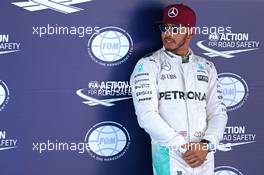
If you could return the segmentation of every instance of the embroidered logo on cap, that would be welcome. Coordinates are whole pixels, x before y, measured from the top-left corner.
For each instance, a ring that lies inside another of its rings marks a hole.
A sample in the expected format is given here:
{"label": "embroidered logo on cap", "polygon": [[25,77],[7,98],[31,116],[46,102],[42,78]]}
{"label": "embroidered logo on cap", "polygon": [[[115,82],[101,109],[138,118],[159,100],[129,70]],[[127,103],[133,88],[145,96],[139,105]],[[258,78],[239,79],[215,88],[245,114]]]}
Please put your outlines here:
{"label": "embroidered logo on cap", "polygon": [[168,12],[168,16],[171,18],[173,18],[177,16],[178,14],[178,9],[174,7],[173,7],[169,9]]}

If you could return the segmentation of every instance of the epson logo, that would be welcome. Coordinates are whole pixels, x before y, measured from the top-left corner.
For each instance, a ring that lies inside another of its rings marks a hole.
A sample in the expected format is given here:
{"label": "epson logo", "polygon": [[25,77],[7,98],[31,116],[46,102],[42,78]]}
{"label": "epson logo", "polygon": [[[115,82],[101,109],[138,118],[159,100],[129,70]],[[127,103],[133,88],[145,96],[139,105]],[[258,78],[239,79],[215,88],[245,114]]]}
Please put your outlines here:
{"label": "epson logo", "polygon": [[194,92],[190,91],[186,93],[181,91],[166,91],[164,92],[160,92],[159,95],[159,100],[163,99],[166,100],[182,99],[184,100],[188,99],[192,99],[202,101],[206,100],[206,96],[205,93],[198,92]]}
{"label": "epson logo", "polygon": [[152,91],[150,90],[146,90],[144,91],[138,92],[137,91],[136,96],[142,96],[150,94],[152,94]]}

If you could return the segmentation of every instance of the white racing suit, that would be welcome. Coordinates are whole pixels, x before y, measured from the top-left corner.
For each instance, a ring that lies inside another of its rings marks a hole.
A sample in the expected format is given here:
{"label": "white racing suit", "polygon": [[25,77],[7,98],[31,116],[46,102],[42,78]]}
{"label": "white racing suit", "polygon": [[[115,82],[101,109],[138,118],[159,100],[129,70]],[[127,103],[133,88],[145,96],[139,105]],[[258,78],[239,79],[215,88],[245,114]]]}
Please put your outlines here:
{"label": "white racing suit", "polygon": [[226,108],[224,104],[221,89],[219,84],[216,70],[213,64],[205,59],[195,55],[191,52],[187,63],[182,63],[182,57],[176,55],[163,48],[139,60],[131,76],[130,81],[132,88],[133,101],[139,125],[150,135],[152,142],[152,154],[153,170],[155,175],[214,175],[214,156],[213,152],[209,152],[207,156],[207,160],[200,166],[196,168],[192,168],[182,159],[182,155],[179,149],[181,145],[191,142],[199,142],[204,138],[217,146],[222,138],[227,121]]}

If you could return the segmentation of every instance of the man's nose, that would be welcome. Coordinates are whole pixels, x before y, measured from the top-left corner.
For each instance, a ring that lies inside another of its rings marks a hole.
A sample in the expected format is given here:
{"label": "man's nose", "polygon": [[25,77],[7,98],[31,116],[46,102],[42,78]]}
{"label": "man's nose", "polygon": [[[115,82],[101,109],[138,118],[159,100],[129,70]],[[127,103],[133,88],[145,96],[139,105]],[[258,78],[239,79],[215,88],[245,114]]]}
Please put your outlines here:
{"label": "man's nose", "polygon": [[173,31],[171,27],[165,32],[165,36],[167,37],[170,36],[170,38],[173,34]]}

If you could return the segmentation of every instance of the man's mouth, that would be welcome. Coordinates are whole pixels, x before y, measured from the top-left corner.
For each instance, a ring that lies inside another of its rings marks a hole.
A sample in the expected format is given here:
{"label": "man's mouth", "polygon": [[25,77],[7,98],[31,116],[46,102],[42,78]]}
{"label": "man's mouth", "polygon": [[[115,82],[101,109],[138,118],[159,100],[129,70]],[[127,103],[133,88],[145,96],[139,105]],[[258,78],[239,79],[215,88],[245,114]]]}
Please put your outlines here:
{"label": "man's mouth", "polygon": [[174,44],[176,42],[174,40],[169,38],[165,38],[164,41],[166,43],[170,44]]}

